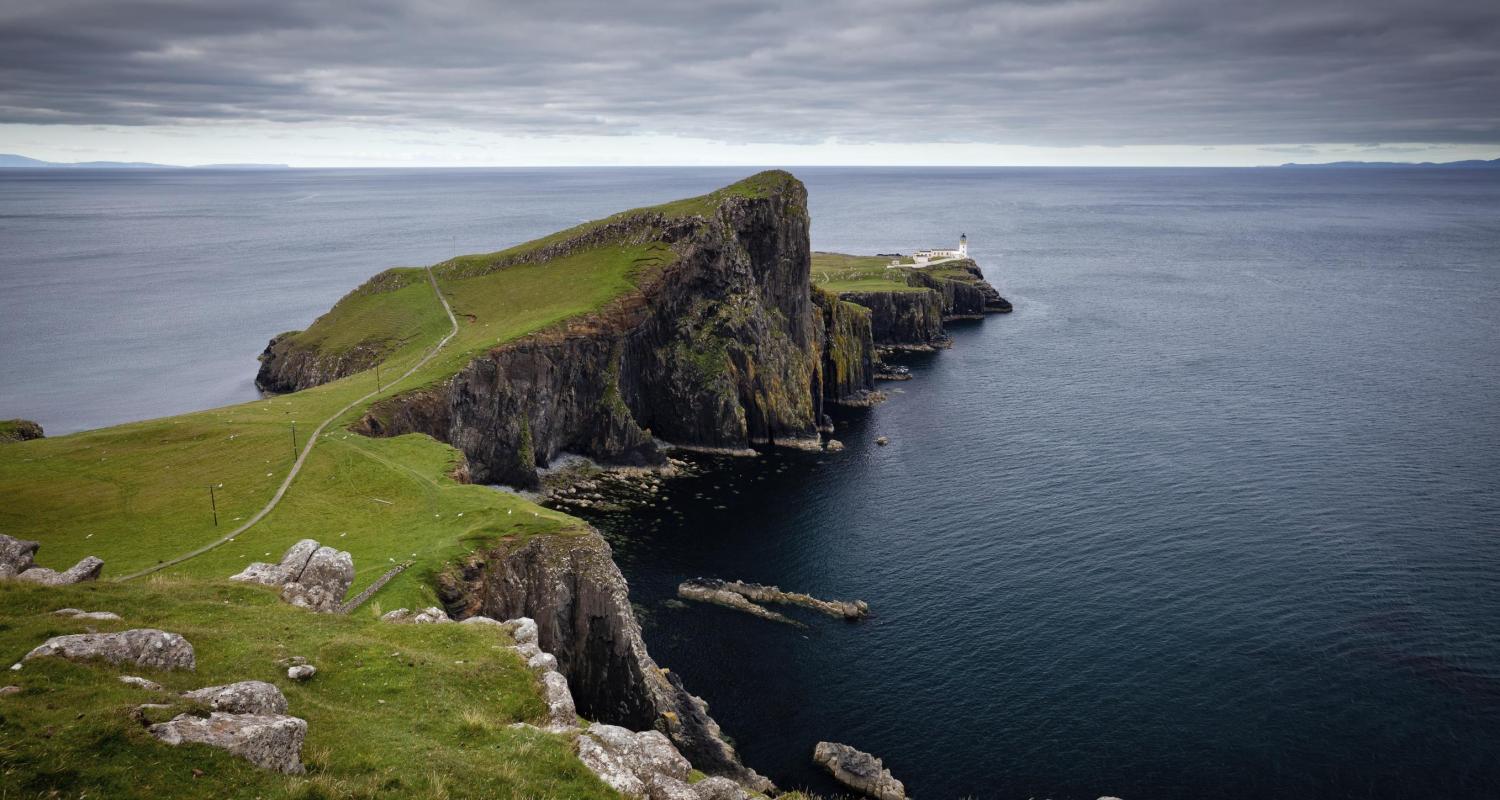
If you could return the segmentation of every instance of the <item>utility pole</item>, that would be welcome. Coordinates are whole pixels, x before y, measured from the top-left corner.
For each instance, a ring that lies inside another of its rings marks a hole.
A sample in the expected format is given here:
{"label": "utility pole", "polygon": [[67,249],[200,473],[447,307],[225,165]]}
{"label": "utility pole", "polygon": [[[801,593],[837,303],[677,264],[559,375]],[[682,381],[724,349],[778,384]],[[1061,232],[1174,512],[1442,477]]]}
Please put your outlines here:
{"label": "utility pole", "polygon": [[376,374],[377,380],[377,392],[381,391],[382,387],[380,373],[380,364],[378,361],[375,367]]}
{"label": "utility pole", "polygon": [[291,421],[291,434],[292,456],[293,460],[295,461],[297,457],[297,439],[296,434],[295,421]]}
{"label": "utility pole", "polygon": [[212,483],[207,486],[210,490],[211,504],[214,526],[217,527],[218,523],[216,507],[215,487]]}

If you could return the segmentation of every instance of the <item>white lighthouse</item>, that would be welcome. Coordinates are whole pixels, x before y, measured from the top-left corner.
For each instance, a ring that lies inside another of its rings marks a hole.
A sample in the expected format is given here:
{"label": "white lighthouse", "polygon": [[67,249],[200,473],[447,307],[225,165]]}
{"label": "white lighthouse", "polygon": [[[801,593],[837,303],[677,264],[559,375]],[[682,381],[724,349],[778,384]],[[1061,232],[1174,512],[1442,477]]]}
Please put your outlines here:
{"label": "white lighthouse", "polygon": [[967,248],[967,238],[966,233],[962,233],[959,240],[958,253],[959,257],[967,257],[968,253]]}

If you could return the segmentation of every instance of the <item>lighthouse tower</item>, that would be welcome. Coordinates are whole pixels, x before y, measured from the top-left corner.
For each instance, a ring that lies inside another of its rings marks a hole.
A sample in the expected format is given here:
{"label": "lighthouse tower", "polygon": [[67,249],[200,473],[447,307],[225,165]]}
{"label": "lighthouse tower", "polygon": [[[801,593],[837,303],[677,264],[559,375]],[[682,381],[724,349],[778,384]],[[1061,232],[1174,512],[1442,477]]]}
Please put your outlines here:
{"label": "lighthouse tower", "polygon": [[967,235],[962,233],[959,240],[958,253],[960,257],[968,257],[967,242]]}

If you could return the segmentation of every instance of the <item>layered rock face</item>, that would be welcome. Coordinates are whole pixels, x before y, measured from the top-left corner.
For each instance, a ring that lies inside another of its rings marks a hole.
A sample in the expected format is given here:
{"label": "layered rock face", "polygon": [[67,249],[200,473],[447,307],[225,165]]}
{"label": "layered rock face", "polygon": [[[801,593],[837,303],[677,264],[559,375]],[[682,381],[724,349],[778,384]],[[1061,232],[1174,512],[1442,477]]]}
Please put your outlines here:
{"label": "layered rock face", "polygon": [[324,354],[315,349],[299,346],[293,337],[300,331],[290,331],[272,338],[259,357],[260,364],[255,381],[256,387],[266,392],[283,393],[297,391],[326,383],[373,367],[384,353],[381,349],[373,347],[357,347],[347,352],[334,355]]}
{"label": "layered rock face", "polygon": [[[1013,306],[986,281],[980,268],[971,260],[945,263],[942,268],[947,274],[936,274],[918,269],[908,270],[906,278],[909,286],[927,289],[920,292],[846,292],[839,295],[841,299],[870,309],[871,333],[876,346],[898,349],[924,349],[947,338],[943,322],[965,319],[979,319],[990,313],[1009,313]],[[963,271],[960,275],[951,274],[954,269]]]}
{"label": "layered rock face", "polygon": [[863,405],[873,390],[876,356],[869,309],[851,302],[847,302],[828,292],[814,289],[812,298],[822,318],[822,333],[821,396],[826,402]]}
{"label": "layered rock face", "polygon": [[665,462],[653,438],[685,445],[720,448],[816,441],[821,375],[822,315],[812,306],[805,189],[787,175],[762,197],[727,194],[709,216],[672,217],[645,211],[527,255],[540,261],[617,242],[659,241],[669,245],[676,257],[631,292],[600,311],[492,350],[441,385],[388,400],[371,411],[359,426],[366,433],[383,436],[421,431],[464,451],[472,481],[536,486],[537,469],[565,450],[610,463],[645,465]]}
{"label": "layered rock face", "polygon": [[475,553],[460,567],[441,577],[438,592],[455,617],[481,615],[499,619],[528,617],[536,621],[540,647],[556,657],[559,671],[567,678],[580,715],[632,730],[660,730],[698,768],[705,772],[727,776],[750,788],[769,788],[769,782],[743,765],[700,699],[688,693],[675,673],[659,668],[648,653],[629,604],[627,584],[612,560],[609,546],[598,533],[590,529],[580,534],[539,537],[519,546],[502,544],[487,552]]}

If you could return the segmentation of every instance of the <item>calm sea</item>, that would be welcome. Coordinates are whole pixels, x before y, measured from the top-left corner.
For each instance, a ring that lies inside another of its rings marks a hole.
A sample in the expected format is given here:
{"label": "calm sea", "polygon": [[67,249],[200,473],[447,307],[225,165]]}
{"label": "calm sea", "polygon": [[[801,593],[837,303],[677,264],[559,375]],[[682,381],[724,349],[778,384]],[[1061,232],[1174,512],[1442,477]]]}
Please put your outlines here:
{"label": "calm sea", "polygon": [[[1017,312],[957,329],[953,350],[910,360],[916,380],[890,385],[887,404],[839,417],[842,455],[775,454],[731,461],[668,488],[671,511],[597,517],[632,585],[653,654],[706,699],[749,763],[785,785],[832,789],[808,758],[816,740],[843,741],[880,755],[916,796],[1006,798],[1475,798],[1500,796],[1500,176],[1493,172],[1266,170],[863,170],[797,170],[810,189],[814,248],[874,253],[950,244],[960,232]],[[613,211],[712,189],[745,170],[536,170],[530,171],[0,172],[0,415],[38,418],[52,434],[253,398],[254,356],[271,334],[304,325],[373,271],[511,244]],[[875,615],[858,625],[810,617],[805,631],[671,598],[677,581],[690,576],[738,578],[871,603]]]}

